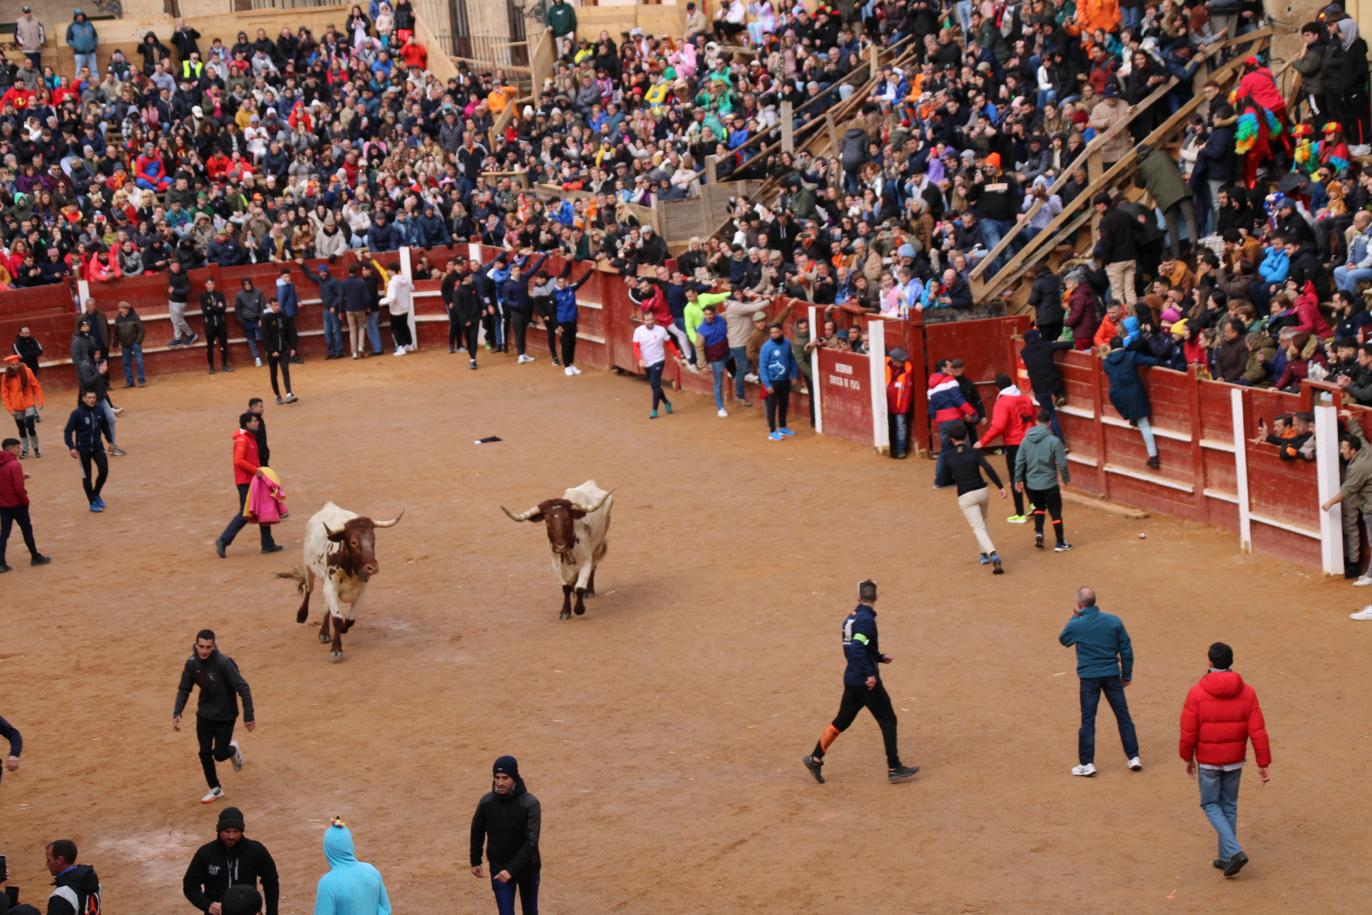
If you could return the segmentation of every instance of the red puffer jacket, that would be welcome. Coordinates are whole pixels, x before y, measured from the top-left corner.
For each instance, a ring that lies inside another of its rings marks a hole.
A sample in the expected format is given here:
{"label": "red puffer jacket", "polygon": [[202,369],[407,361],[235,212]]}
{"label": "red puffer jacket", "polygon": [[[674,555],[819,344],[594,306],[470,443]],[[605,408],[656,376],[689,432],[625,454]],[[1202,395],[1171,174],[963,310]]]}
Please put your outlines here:
{"label": "red puffer jacket", "polygon": [[1179,752],[1182,759],[1188,761],[1194,759],[1202,765],[1223,766],[1245,761],[1248,740],[1252,741],[1258,766],[1266,767],[1272,763],[1268,735],[1255,691],[1234,671],[1211,671],[1190,689],[1181,715]]}
{"label": "red puffer jacket", "polygon": [[23,473],[20,460],[8,451],[0,451],[0,508],[15,508],[29,505],[29,500],[23,480]]}

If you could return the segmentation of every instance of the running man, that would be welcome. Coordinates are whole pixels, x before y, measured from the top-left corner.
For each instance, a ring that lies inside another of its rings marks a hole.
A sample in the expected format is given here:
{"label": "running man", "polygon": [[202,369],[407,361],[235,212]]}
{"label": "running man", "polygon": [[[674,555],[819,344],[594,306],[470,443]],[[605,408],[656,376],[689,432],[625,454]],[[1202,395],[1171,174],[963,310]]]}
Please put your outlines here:
{"label": "running man", "polygon": [[897,747],[897,719],[889,696],[880,678],[878,664],[891,664],[893,657],[879,652],[875,605],[877,598],[877,584],[869,579],[859,583],[859,605],[846,617],[842,630],[842,643],[846,664],[843,680],[844,690],[838,714],[824,731],[810,755],[803,757],[803,763],[818,783],[825,784],[822,769],[824,757],[828,748],[852,723],[863,708],[867,708],[877,721],[882,732],[888,767],[888,781],[893,784],[907,780],[919,772],[919,766],[902,766]]}
{"label": "running man", "polygon": [[250,687],[242,677],[234,661],[218,651],[215,633],[207,628],[197,633],[192,655],[186,661],[181,677],[174,708],[173,729],[180,732],[182,715],[193,685],[198,685],[200,690],[196,715],[199,756],[209,790],[201,799],[201,803],[207,804],[223,798],[224,794],[217,775],[215,763],[231,759],[235,771],[241,771],[244,761],[238,741],[233,738],[233,729],[238,716],[238,696],[242,697],[244,724],[250,733],[256,725]]}
{"label": "running man", "polygon": [[966,424],[949,429],[947,436],[949,448],[940,453],[941,466],[936,479],[936,488],[956,486],[958,504],[975,536],[981,549],[979,560],[981,565],[992,565],[993,574],[1003,574],[1003,565],[985,525],[989,500],[989,490],[982,476],[983,471],[998,490],[1003,502],[1007,497],[1007,492],[996,472],[981,452],[968,445]]}
{"label": "running man", "polygon": [[[94,389],[83,392],[81,402],[70,415],[64,430],[64,441],[72,458],[80,460],[83,473],[83,486],[91,512],[102,513],[106,505],[100,494],[108,477],[108,458],[105,450],[101,445],[102,434],[112,449],[114,445],[113,435],[104,410],[97,405],[98,395]],[[97,475],[92,483],[92,463]]]}
{"label": "running man", "polygon": [[661,382],[668,350],[680,365],[685,359],[664,328],[658,324],[654,312],[644,311],[642,324],[635,329],[632,336],[634,354],[640,368],[644,369],[652,391],[652,405],[649,418],[656,419],[659,415],[659,403],[664,406],[667,414],[671,414],[674,408],[663,391]]}

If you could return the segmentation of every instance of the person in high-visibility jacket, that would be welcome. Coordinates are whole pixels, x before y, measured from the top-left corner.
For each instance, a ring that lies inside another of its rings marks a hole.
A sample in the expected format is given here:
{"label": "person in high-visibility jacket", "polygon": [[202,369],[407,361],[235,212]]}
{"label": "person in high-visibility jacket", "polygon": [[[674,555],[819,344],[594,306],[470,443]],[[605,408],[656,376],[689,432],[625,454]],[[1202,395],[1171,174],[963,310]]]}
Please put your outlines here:
{"label": "person in high-visibility jacket", "polygon": [[888,415],[891,426],[891,456],[897,459],[904,459],[908,456],[909,430],[915,378],[913,364],[902,347],[893,347],[886,358],[885,372]]}

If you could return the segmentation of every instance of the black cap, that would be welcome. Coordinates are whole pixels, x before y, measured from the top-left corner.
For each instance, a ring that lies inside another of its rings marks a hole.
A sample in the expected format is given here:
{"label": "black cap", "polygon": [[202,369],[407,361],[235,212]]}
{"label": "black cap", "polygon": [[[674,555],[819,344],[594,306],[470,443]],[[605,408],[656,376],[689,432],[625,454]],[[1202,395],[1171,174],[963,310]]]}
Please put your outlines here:
{"label": "black cap", "polygon": [[226,807],[219,812],[217,827],[217,832],[221,832],[226,829],[235,829],[242,831],[245,825],[243,816],[240,809],[236,807]]}

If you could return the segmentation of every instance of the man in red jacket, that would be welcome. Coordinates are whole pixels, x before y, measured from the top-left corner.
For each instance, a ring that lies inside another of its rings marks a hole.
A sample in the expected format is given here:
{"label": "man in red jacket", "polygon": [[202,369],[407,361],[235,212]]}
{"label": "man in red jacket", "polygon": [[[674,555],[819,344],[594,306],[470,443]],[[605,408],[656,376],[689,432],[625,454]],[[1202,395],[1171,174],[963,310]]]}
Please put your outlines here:
{"label": "man in red jacket", "polygon": [[1268,783],[1271,757],[1268,735],[1255,691],[1232,669],[1233,651],[1227,644],[1218,641],[1209,647],[1210,670],[1188,693],[1181,716],[1179,753],[1185,762],[1188,775],[1199,780],[1201,806],[1219,838],[1219,858],[1212,863],[1228,877],[1236,875],[1249,860],[1236,839],[1237,806],[1241,774],[1248,742],[1252,740],[1261,783]]}
{"label": "man in red jacket", "polygon": [[31,565],[38,566],[51,562],[50,558],[40,553],[36,545],[29,516],[29,501],[20,460],[21,442],[11,437],[0,443],[0,573],[6,573],[12,570],[5,560],[7,544],[13,525],[17,523],[31,555]]}
{"label": "man in red jacket", "polygon": [[[1003,373],[996,376],[995,380],[999,393],[992,410],[990,425],[973,447],[983,450],[1003,435],[1007,468],[1007,479],[1013,481],[1015,477],[1015,465],[1019,447],[1028,431],[1034,424],[1036,412],[1032,399],[1021,392],[1008,375]],[[1023,494],[1017,486],[1012,491],[1016,512],[1006,520],[1010,523],[1023,525],[1029,520],[1024,511]]]}
{"label": "man in red jacket", "polygon": [[[238,511],[215,542],[216,552],[221,559],[226,557],[226,550],[247,522],[244,516],[250,486],[260,467],[259,448],[257,435],[262,421],[259,413],[247,412],[240,415],[240,427],[235,433],[233,441],[233,472],[239,499]],[[260,524],[261,552],[267,554],[281,551],[282,547],[274,542],[270,525]]]}

